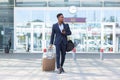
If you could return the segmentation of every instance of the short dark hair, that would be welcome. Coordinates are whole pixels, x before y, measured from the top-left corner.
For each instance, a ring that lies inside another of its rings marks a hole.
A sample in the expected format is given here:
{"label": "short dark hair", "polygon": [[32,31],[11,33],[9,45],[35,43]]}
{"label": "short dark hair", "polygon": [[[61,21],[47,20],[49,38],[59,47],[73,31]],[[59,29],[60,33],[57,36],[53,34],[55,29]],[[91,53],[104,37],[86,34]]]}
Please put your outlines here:
{"label": "short dark hair", "polygon": [[57,16],[57,18],[61,16],[62,15],[64,15],[62,13],[58,13]]}

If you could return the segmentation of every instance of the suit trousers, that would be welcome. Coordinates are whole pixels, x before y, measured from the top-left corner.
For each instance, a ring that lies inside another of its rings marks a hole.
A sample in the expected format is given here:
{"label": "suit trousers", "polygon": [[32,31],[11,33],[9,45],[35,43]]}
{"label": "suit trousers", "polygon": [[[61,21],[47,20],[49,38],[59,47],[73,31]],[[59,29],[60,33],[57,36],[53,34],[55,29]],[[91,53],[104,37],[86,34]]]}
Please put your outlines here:
{"label": "suit trousers", "polygon": [[63,67],[64,61],[65,61],[66,49],[66,45],[62,42],[59,44],[55,45],[56,47],[56,62],[57,68]]}

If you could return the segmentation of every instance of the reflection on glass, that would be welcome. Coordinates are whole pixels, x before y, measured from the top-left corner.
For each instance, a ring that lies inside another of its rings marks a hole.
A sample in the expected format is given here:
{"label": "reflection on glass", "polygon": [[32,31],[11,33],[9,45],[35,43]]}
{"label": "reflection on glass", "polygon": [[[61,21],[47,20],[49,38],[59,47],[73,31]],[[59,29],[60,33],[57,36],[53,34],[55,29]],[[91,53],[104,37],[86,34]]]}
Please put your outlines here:
{"label": "reflection on glass", "polygon": [[75,6],[80,7],[80,1],[76,0],[78,1],[66,1],[68,0],[64,1],[58,0],[60,1],[55,0],[57,1],[49,1],[48,4],[49,7],[62,7]]}
{"label": "reflection on glass", "polygon": [[24,52],[28,51],[28,47],[30,50],[30,42],[31,36],[30,38],[30,33],[26,32],[27,33],[17,32],[16,36],[17,34],[16,39],[16,50],[21,51],[26,51]]}
{"label": "reflection on glass", "polygon": [[39,0],[16,0],[16,6],[19,7],[46,7],[47,5],[47,1],[41,0],[43,1]]}
{"label": "reflection on glass", "polygon": [[113,50],[113,26],[111,25],[104,25],[104,48],[106,52],[112,52]]}
{"label": "reflection on glass", "polygon": [[109,33],[107,34],[106,32],[104,35],[104,40],[105,40],[104,44],[107,45],[113,45],[113,41],[112,43],[113,40],[113,36],[111,32],[111,34]]}
{"label": "reflection on glass", "polygon": [[[111,14],[111,10],[104,10],[104,14],[103,21],[106,22],[115,22],[116,18],[115,20],[116,15],[114,9],[112,13]],[[107,15],[106,13],[107,11]]]}
{"label": "reflection on glass", "polygon": [[86,52],[87,51],[87,47],[86,38],[87,37],[86,33],[81,33],[83,32],[77,34],[76,32],[76,34],[72,34],[72,37],[76,48],[77,52]]}
{"label": "reflection on glass", "polygon": [[120,10],[116,10],[116,22],[120,23]]}
{"label": "reflection on glass", "polygon": [[[72,35],[70,37],[73,41],[75,45],[75,47],[78,53],[81,52],[99,52],[101,47],[101,43],[102,43],[105,48],[105,51],[108,52],[113,50],[113,39],[114,41],[113,34],[113,27],[110,25],[106,25],[105,24],[103,33],[101,30],[102,20],[105,22],[115,22],[115,21],[119,22],[119,14],[115,12],[120,12],[116,10],[115,9],[113,13],[110,12],[113,10],[104,9],[106,10],[98,10],[94,9],[90,10],[85,10],[79,9],[75,15],[74,13],[74,15],[69,12],[68,9],[57,9],[59,10],[52,9],[44,10],[40,8],[41,9],[30,8],[32,9],[27,8],[23,9],[15,8],[15,28],[15,29],[18,28],[20,29],[16,32],[17,36],[21,36],[22,38],[17,37],[17,39],[15,39],[20,41],[16,43],[20,43],[21,46],[22,44],[22,48],[27,50],[29,46],[33,51],[42,51],[42,48],[47,48],[49,47],[52,25],[57,22],[56,14],[60,12],[64,13],[64,17],[71,18],[71,17],[78,18],[85,18],[86,20],[86,22],[68,22],[69,25],[72,31]],[[103,42],[101,42],[101,32],[103,37]],[[40,23],[45,23],[42,28],[40,24],[39,26]],[[32,37],[27,37],[25,36],[29,34]],[[32,31],[32,25],[31,23],[35,24],[34,25]],[[17,26],[16,25],[20,23],[21,27]],[[116,26],[119,27],[119,23],[117,23]],[[101,17],[101,14],[103,14],[103,17]],[[31,41],[32,39],[33,37],[33,41]],[[105,13],[108,12],[107,14]],[[116,14],[118,15],[115,15]],[[25,25],[27,26],[24,26]],[[45,41],[42,41],[43,40]]]}
{"label": "reflection on glass", "polygon": [[50,31],[45,31],[45,34],[46,46],[48,48],[50,44],[50,40],[51,34],[51,29],[48,30]]}
{"label": "reflection on glass", "polygon": [[13,4],[14,6],[14,0],[0,0],[0,50],[3,50],[8,44],[9,39],[11,38],[11,44],[12,42],[11,47],[12,50],[14,46],[13,47],[14,41],[14,36],[13,38],[14,32],[14,25],[13,27],[14,23],[13,25],[14,19],[13,21],[14,17],[14,12],[13,14],[14,11],[13,6],[14,8]]}
{"label": "reflection on glass", "polygon": [[35,51],[40,51],[42,46],[42,40],[41,42],[42,38],[42,33],[38,34],[39,33],[34,33],[34,46],[33,44],[34,48]]}
{"label": "reflection on glass", "polygon": [[99,52],[101,43],[101,32],[97,32],[101,29],[100,26],[101,26],[100,23],[95,24],[97,23],[90,23],[88,24],[87,25],[87,30],[88,28],[87,32],[88,36],[87,34],[87,42],[88,48],[88,52]]}
{"label": "reflection on glass", "polygon": [[118,52],[120,52],[120,35],[118,35],[117,38],[117,42],[115,43],[117,43],[116,47],[117,47]]}
{"label": "reflection on glass", "polygon": [[33,31],[33,50],[36,51],[41,51],[42,49],[42,31],[41,33],[42,29],[41,31],[42,26],[34,26]]}
{"label": "reflection on glass", "polygon": [[81,6],[84,7],[102,7],[103,2],[102,1],[98,1],[92,0],[94,1],[90,0],[91,1],[87,0],[89,1],[84,0],[86,1],[83,0],[81,3]]}

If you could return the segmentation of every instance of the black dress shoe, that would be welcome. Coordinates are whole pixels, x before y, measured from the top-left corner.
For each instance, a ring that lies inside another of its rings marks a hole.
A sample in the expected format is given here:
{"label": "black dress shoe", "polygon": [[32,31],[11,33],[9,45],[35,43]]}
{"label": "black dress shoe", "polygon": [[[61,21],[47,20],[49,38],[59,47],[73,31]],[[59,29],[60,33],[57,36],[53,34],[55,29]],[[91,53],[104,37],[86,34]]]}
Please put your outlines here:
{"label": "black dress shoe", "polygon": [[61,74],[62,71],[60,67],[57,71],[58,74]]}
{"label": "black dress shoe", "polygon": [[62,70],[60,71],[65,72],[63,68],[60,69]]}

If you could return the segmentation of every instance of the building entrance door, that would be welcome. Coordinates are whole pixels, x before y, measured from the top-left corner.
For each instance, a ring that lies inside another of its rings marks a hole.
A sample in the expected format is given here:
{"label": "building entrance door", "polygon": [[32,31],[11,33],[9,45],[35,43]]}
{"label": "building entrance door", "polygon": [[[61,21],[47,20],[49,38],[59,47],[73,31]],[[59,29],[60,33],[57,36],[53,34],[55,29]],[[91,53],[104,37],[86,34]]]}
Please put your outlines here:
{"label": "building entrance door", "polygon": [[14,41],[15,41],[14,45],[15,47],[14,48],[15,52],[25,53],[26,52],[34,53],[35,51],[35,53],[40,52],[38,53],[42,52],[42,48],[43,49],[45,45],[44,44],[44,35],[43,37],[44,33],[44,23],[42,22],[30,22],[28,25],[24,26],[16,26],[14,30],[14,34],[15,32],[14,37]]}
{"label": "building entrance door", "polygon": [[102,27],[101,31],[102,29],[101,36],[101,46],[104,50],[104,52],[109,53],[107,52],[111,53],[109,52],[115,52],[115,45],[116,47],[115,42],[116,38],[115,27],[115,23],[102,23]]}
{"label": "building entrance door", "polygon": [[119,54],[120,50],[120,37],[119,34],[116,38],[116,52],[118,52]]}
{"label": "building entrance door", "polygon": [[35,23],[31,23],[31,29],[32,27],[31,34],[31,52],[41,52],[44,47],[45,46],[44,41],[45,40],[43,34],[44,36],[44,24],[43,23],[33,22]]}

